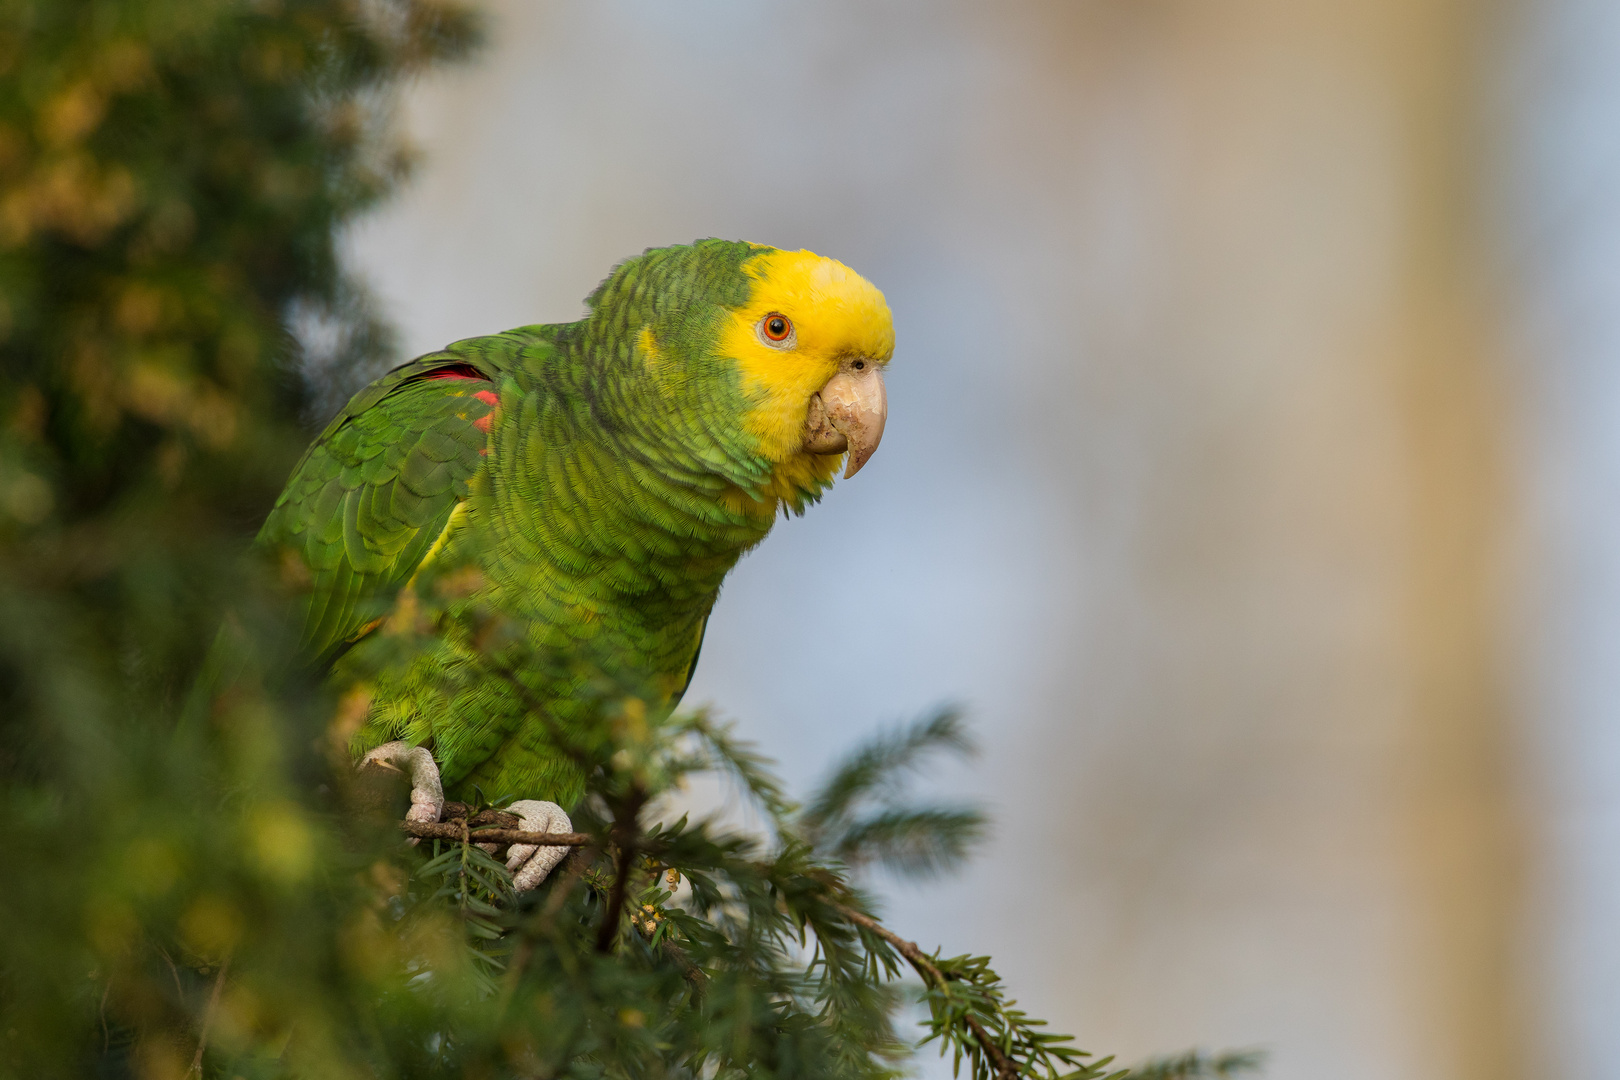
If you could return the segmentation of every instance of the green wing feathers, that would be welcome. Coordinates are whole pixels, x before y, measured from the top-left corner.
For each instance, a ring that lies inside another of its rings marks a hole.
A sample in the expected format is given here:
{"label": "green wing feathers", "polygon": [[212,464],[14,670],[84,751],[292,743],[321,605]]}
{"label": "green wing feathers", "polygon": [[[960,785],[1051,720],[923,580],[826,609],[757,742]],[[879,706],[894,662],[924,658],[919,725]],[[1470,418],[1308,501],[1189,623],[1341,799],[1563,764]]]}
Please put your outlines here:
{"label": "green wing feathers", "polygon": [[484,463],[498,369],[447,351],[411,362],[358,393],[305,455],[258,537],[261,547],[298,554],[310,575],[302,638],[305,654],[319,665],[329,663],[380,619],[448,526],[457,505],[468,496],[469,483]]}

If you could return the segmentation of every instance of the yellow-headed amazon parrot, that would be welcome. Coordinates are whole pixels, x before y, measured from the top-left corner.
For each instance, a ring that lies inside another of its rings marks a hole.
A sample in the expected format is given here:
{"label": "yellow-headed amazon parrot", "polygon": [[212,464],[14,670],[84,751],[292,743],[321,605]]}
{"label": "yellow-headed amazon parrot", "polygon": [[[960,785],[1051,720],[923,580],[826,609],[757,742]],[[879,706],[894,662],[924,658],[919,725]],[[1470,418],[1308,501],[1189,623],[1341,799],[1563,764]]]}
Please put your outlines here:
{"label": "yellow-headed amazon parrot", "polygon": [[[437,820],[445,792],[537,796],[511,804],[529,830],[565,830],[585,776],[556,738],[599,715],[583,683],[594,669],[645,689],[648,709],[673,709],[689,682],[722,580],[741,555],[763,539],[781,510],[802,511],[828,488],[843,457],[852,476],[877,448],[887,416],[883,371],[894,350],[891,313],[881,292],[843,264],[809,252],[712,239],[647,251],[618,265],[588,298],[585,318],[463,340],[397,368],[357,393],[304,454],[257,540],[305,585],[302,642],[310,663],[367,670],[370,698],[352,745],[357,759],[379,760],[410,771],[414,819]],[[516,634],[524,669],[505,679],[455,677],[476,650],[467,621],[446,620],[436,646],[388,666],[386,620],[410,604],[419,581],[458,566],[462,609],[496,613]],[[520,889],[538,884],[562,852],[515,848],[510,859]]]}

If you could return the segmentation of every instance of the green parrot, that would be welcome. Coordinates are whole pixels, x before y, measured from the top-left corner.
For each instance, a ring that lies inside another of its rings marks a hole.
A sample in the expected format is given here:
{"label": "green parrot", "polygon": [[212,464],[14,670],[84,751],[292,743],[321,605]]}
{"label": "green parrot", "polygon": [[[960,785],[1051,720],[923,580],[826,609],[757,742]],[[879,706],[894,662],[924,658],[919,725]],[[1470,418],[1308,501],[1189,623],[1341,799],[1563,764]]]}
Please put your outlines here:
{"label": "green parrot", "polygon": [[[587,686],[594,670],[638,689],[647,710],[673,710],[690,680],[721,581],[742,555],[765,537],[780,512],[801,512],[829,487],[843,458],[852,476],[877,449],[887,416],[883,372],[894,350],[892,316],[881,292],[846,266],[813,253],[711,239],[646,252],[619,264],[588,298],[585,318],[463,340],[397,368],[357,393],[303,456],[259,535],[258,544],[303,588],[303,646],[308,660],[362,686],[350,744],[356,757],[410,772],[414,820],[438,820],[446,793],[535,796],[511,804],[531,831],[569,831],[566,809],[582,796],[585,775],[557,741],[602,715]],[[429,588],[467,618],[442,618],[431,646],[393,659],[389,620],[410,619]],[[514,848],[509,859],[519,888],[533,888],[562,854],[561,849]],[[466,677],[472,661],[494,655],[519,665],[502,678]],[[505,646],[472,639],[493,617],[507,635]]]}

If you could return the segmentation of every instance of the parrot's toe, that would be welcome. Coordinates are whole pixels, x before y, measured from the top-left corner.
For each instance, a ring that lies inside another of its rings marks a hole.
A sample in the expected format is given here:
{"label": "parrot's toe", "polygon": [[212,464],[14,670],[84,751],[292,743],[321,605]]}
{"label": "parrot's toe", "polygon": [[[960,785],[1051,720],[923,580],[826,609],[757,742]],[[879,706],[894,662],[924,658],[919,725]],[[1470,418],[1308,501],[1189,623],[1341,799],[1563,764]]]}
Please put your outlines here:
{"label": "parrot's toe", "polygon": [[372,764],[379,764],[405,772],[411,784],[411,805],[406,815],[408,821],[424,823],[440,821],[445,801],[439,770],[430,752],[425,747],[413,746],[402,739],[378,746],[366,754],[359,764],[360,769]]}
{"label": "parrot's toe", "polygon": [[[549,873],[571,850],[565,846],[546,846],[515,844],[508,849],[507,869],[513,873],[514,888],[520,892],[533,889],[543,882]],[[504,809],[519,816],[521,820],[520,829],[530,832],[563,833],[574,831],[569,816],[555,803],[536,800],[519,800]]]}

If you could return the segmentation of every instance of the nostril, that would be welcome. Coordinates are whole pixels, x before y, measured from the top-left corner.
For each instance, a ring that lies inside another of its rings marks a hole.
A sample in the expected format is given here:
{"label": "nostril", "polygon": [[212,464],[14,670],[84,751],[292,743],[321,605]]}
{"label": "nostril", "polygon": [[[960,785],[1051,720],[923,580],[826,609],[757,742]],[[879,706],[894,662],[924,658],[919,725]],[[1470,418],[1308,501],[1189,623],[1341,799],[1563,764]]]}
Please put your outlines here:
{"label": "nostril", "polygon": [[864,370],[866,364],[864,360],[855,360],[852,366],[857,371]]}

